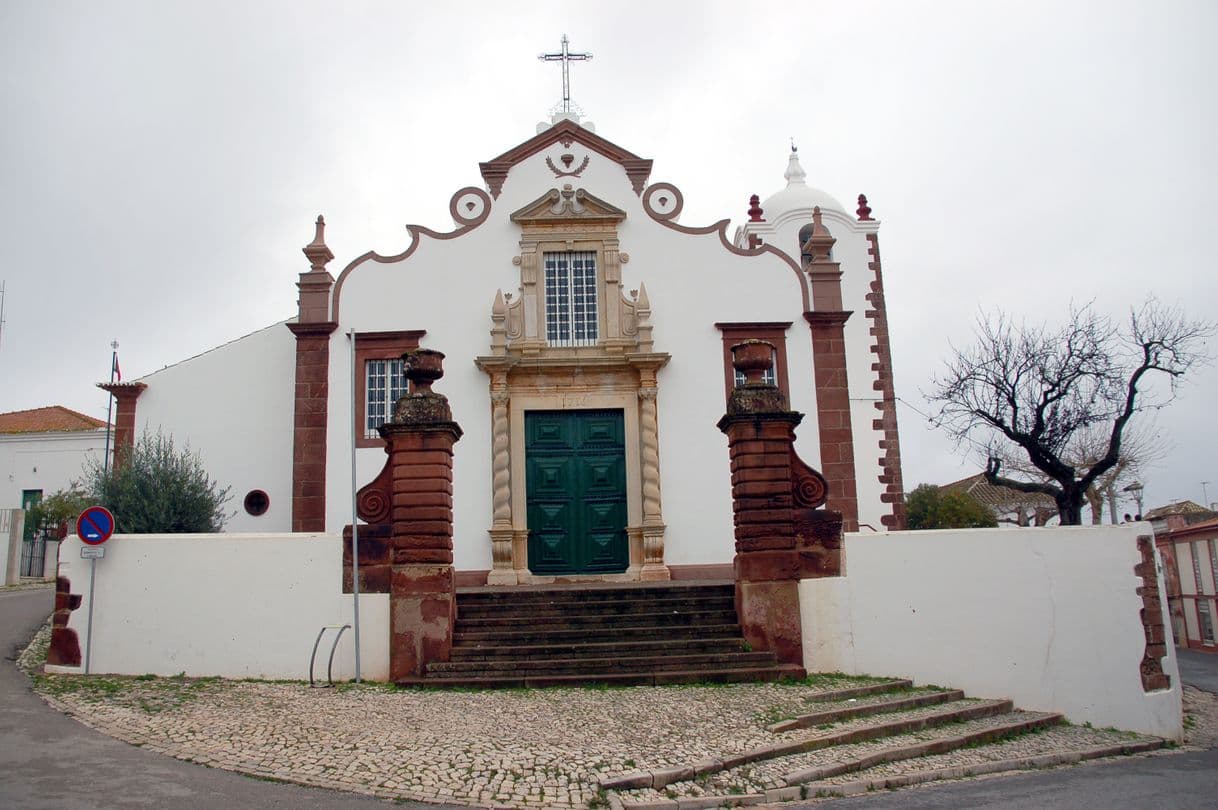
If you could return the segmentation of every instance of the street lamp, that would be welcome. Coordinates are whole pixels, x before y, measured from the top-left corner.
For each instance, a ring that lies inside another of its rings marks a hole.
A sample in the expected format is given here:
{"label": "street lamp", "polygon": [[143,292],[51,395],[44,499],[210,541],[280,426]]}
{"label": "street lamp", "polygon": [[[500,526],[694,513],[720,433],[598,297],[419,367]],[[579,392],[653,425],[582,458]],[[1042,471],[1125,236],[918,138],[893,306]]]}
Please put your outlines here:
{"label": "street lamp", "polygon": [[1140,482],[1135,481],[1128,486],[1124,487],[1122,491],[1130,493],[1134,499],[1137,506],[1137,512],[1136,519],[1141,519],[1143,502],[1143,493],[1144,487]]}

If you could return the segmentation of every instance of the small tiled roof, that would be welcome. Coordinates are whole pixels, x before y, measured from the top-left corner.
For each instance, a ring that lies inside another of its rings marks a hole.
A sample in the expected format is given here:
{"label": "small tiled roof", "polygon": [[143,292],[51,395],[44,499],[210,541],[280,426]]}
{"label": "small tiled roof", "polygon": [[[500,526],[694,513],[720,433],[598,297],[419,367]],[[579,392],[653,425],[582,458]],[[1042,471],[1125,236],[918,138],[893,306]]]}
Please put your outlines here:
{"label": "small tiled roof", "polygon": [[100,429],[106,426],[105,421],[88,416],[62,406],[55,405],[45,407],[11,412],[0,414],[0,434],[18,434],[85,431]]}
{"label": "small tiled roof", "polygon": [[1218,531],[1218,517],[1190,524],[1170,531],[1165,535],[1172,538],[1178,538],[1195,535],[1208,535],[1214,532]]}
{"label": "small tiled roof", "polygon": [[1027,493],[1007,487],[993,485],[986,481],[984,473],[979,473],[961,480],[940,486],[940,490],[945,492],[958,491],[966,492],[982,504],[999,510],[1003,510],[1020,506],[1032,508],[1045,508],[1057,510],[1056,501],[1051,497],[1042,493]]}
{"label": "small tiled roof", "polygon": [[1211,510],[1190,500],[1184,500],[1161,507],[1155,508],[1144,514],[1143,520],[1153,520],[1173,515],[1205,515],[1212,514]]}

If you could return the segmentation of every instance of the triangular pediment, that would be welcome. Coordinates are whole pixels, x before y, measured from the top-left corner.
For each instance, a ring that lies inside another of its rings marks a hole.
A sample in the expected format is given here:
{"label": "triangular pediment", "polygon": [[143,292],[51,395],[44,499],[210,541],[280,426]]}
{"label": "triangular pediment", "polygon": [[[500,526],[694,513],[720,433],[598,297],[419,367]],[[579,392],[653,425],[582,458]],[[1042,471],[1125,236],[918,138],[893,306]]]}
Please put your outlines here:
{"label": "triangular pediment", "polygon": [[626,218],[626,212],[588,193],[583,189],[574,189],[568,184],[561,189],[553,189],[510,215],[510,220],[522,224],[535,224],[576,221],[589,222],[620,222]]}
{"label": "triangular pediment", "polygon": [[535,136],[491,160],[480,163],[481,173],[493,198],[498,198],[505,178],[512,167],[531,156],[557,143],[567,146],[577,141],[591,150],[621,165],[625,170],[636,193],[641,195],[651,171],[653,160],[640,157],[567,119],[544,130]]}

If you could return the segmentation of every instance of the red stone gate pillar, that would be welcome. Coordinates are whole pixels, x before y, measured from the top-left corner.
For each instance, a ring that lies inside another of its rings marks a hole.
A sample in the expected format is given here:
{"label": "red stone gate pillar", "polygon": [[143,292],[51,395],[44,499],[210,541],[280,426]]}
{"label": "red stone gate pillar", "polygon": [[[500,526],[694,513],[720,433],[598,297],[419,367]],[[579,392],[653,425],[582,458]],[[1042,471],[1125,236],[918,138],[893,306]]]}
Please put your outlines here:
{"label": "red stone gate pillar", "polygon": [[755,649],[773,651],[781,663],[803,665],[798,586],[801,578],[836,575],[840,572],[841,514],[820,508],[829,495],[824,477],[799,459],[794,449],[794,430],[804,415],[790,410],[778,386],[764,384],[761,378],[772,362],[773,344],[756,339],[732,346],[734,367],[746,375],[746,382],[731,392],[727,413],[717,425],[729,438],[736,548],[735,564],[737,611],[746,641]]}
{"label": "red stone gate pillar", "polygon": [[379,429],[388,446],[392,533],[390,557],[390,679],[423,676],[428,663],[449,660],[455,619],[455,589],[452,547],[452,471],[453,447],[463,432],[453,420],[447,398],[430,390],[432,382],[442,376],[443,353],[423,349],[405,354],[411,391],[397,401],[392,419]]}

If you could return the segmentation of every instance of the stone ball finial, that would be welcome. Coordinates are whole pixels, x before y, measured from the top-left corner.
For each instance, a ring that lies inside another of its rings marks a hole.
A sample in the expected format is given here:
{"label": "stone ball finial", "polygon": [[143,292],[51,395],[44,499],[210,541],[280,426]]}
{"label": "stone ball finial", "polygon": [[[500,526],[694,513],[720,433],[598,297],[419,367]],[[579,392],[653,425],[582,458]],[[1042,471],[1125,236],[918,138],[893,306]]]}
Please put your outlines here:
{"label": "stone ball finial", "polygon": [[748,212],[750,222],[763,222],[763,210],[760,206],[760,197],[756,194],[752,194],[749,200],[750,205]]}
{"label": "stone ball finial", "polygon": [[872,210],[868,205],[867,197],[863,194],[858,194],[858,201],[857,216],[860,221],[871,221],[874,219],[871,216]]}

